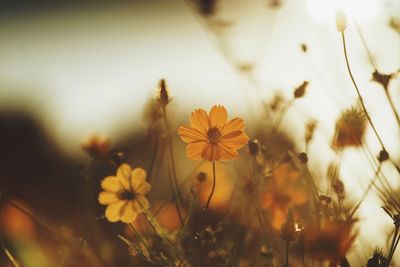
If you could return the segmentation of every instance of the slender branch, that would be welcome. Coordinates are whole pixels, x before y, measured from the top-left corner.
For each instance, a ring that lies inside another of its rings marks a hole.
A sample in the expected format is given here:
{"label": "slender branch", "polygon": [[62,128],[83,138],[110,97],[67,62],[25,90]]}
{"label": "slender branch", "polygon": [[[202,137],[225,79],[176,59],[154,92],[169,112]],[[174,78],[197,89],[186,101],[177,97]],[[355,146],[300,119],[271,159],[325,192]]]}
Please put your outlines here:
{"label": "slender branch", "polygon": [[12,254],[7,248],[2,238],[0,236],[0,244],[3,249],[3,250],[7,257],[13,265],[15,267],[20,267],[20,265],[16,259]]}
{"label": "slender branch", "polygon": [[[172,181],[171,185],[173,193],[177,203],[176,207],[178,215],[181,225],[183,225],[184,221],[182,213],[181,208],[183,205],[183,198],[180,191],[176,172],[175,165],[174,157],[172,139],[170,135],[168,138],[169,145],[168,143],[171,164],[172,174]],[[165,124],[166,129],[167,133],[169,130],[169,126],[167,118],[166,110],[164,107],[163,112],[163,116]]]}
{"label": "slender branch", "polygon": [[289,245],[290,241],[286,241],[286,263],[285,267],[289,267]]}
{"label": "slender branch", "polygon": [[392,242],[388,256],[386,264],[386,267],[389,267],[394,253],[396,248],[396,246],[398,242],[396,239],[398,238],[399,228],[396,224],[395,229],[393,236]]}
{"label": "slender branch", "polygon": [[351,211],[350,216],[351,218],[358,209],[368,194],[372,187],[374,187],[375,184],[379,177],[379,174],[381,170],[382,164],[381,162],[380,162],[377,169],[376,170],[373,178],[367,188],[364,192],[362,196],[358,202],[354,207],[352,213]]}
{"label": "slender branch", "polygon": [[206,214],[207,211],[210,203],[215,191],[216,181],[216,174],[215,165],[215,161],[213,161],[212,164],[213,178],[211,191],[206,203],[206,204],[204,208],[201,216],[200,221],[204,218],[205,218]]}
{"label": "slender branch", "polygon": [[[378,70],[373,58],[373,56],[367,44],[364,36],[362,32],[361,28],[357,22],[355,22],[356,28],[361,40],[368,57],[368,60],[376,73]],[[390,97],[388,85],[385,86],[382,84],[384,87],[385,94],[390,105],[394,115],[396,118],[396,120],[400,131],[400,118],[398,113],[393,102],[392,98]]]}
{"label": "slender branch", "polygon": [[399,131],[400,129],[400,118],[393,101],[389,93],[389,88],[384,88],[384,91],[388,101],[390,105],[397,122],[397,123],[399,127]]}
{"label": "slender branch", "polygon": [[351,70],[347,53],[347,50],[345,36],[344,31],[342,31],[341,34],[345,59],[347,68],[349,74],[353,84],[356,91],[361,104],[364,112],[376,136],[383,150],[386,151],[385,147],[377,131],[375,126],[372,121],[371,118],[368,113],[361,94],[357,84],[355,80]]}

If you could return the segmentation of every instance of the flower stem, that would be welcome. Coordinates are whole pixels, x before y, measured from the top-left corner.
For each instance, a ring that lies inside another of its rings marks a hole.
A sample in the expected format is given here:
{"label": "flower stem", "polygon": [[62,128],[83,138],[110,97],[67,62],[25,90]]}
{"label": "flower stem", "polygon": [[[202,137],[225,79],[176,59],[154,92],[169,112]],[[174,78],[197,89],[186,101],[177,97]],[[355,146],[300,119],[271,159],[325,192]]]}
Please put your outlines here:
{"label": "flower stem", "polygon": [[382,149],[386,151],[385,147],[377,131],[375,126],[372,121],[366,109],[364,102],[357,84],[355,80],[351,70],[347,53],[347,50],[345,37],[344,30],[341,34],[343,46],[344,54],[347,68],[348,72],[353,84],[358,96],[360,102],[364,112],[376,136],[382,148]]}
{"label": "flower stem", "polygon": [[[348,58],[347,51],[345,36],[344,32],[341,32],[344,53],[347,69],[353,84],[358,96],[364,112],[381,146],[383,151],[387,151],[384,145],[382,140],[379,135],[366,109],[364,102],[357,84],[352,73],[349,62]],[[389,157],[390,162],[394,165],[398,173],[400,174],[400,167],[393,159]]]}
{"label": "flower stem", "polygon": [[[176,172],[175,165],[174,157],[172,139],[170,135],[168,138],[168,144],[171,164],[172,174],[172,181],[171,185],[174,197],[175,198],[177,203],[176,207],[181,226],[183,226],[184,222],[184,220],[182,214],[181,208],[183,204],[183,200],[179,187],[179,185]],[[168,133],[169,129],[169,126],[167,118],[166,110],[164,107],[163,112],[163,116],[167,133]]]}
{"label": "flower stem", "polygon": [[286,263],[285,267],[289,267],[289,245],[290,241],[286,241]]}
{"label": "flower stem", "polygon": [[358,209],[367,196],[372,187],[374,187],[374,186],[376,182],[379,178],[379,174],[381,170],[382,166],[382,163],[380,162],[377,169],[376,170],[374,176],[370,182],[370,183],[364,192],[362,196],[358,202],[354,207],[350,214],[350,216],[351,218]]}
{"label": "flower stem", "polygon": [[[369,61],[371,65],[376,72],[378,71],[371,52],[367,44],[363,34],[360,27],[358,23],[356,22],[355,24],[359,35],[363,45],[366,51],[368,58]],[[390,105],[392,110],[395,117],[400,131],[400,119],[399,114],[398,114],[392,99],[388,91],[389,90],[388,86],[384,86],[384,88],[385,94]]]}
{"label": "flower stem", "polygon": [[213,178],[211,191],[205,206],[202,213],[200,220],[200,221],[204,219],[210,203],[212,198],[215,191],[216,181],[216,174],[215,161],[212,161],[212,164]]}
{"label": "flower stem", "polygon": [[399,127],[399,131],[400,129],[400,118],[392,99],[389,93],[389,88],[384,88],[385,94],[390,105],[397,122],[397,123]]}
{"label": "flower stem", "polygon": [[390,266],[391,261],[395,251],[398,243],[398,239],[400,238],[399,233],[399,226],[396,225],[395,227],[395,231],[394,232],[391,246],[389,252],[386,264],[386,267]]}
{"label": "flower stem", "polygon": [[2,238],[0,236],[0,244],[4,251],[4,252],[14,267],[20,267],[20,265],[13,255],[12,254],[7,248],[5,245],[5,244]]}

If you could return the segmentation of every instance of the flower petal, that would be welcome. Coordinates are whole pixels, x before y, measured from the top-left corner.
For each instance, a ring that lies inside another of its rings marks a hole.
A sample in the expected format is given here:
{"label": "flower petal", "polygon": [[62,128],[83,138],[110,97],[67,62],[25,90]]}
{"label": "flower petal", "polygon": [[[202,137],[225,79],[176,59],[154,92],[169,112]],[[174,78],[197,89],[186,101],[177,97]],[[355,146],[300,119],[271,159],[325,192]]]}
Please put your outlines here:
{"label": "flower petal", "polygon": [[221,127],[226,123],[227,119],[227,113],[226,109],[222,106],[220,105],[218,106],[213,106],[209,114],[210,126],[213,127]]}
{"label": "flower petal", "polygon": [[131,170],[132,171],[130,166],[129,165],[124,163],[125,164],[122,164],[118,167],[117,172],[117,177],[127,179],[129,180],[131,174]]}
{"label": "flower petal", "polygon": [[236,131],[229,134],[228,134],[221,138],[219,143],[232,149],[238,149],[246,145],[247,144],[249,139],[246,133],[245,132],[241,132],[238,136]]}
{"label": "flower petal", "polygon": [[218,146],[218,150],[217,154],[219,154],[221,160],[237,160],[239,156],[236,150],[231,148],[230,147],[223,144],[224,143],[219,143]]}
{"label": "flower petal", "polygon": [[180,126],[178,130],[178,134],[179,134],[183,141],[188,143],[190,142],[205,141],[207,140],[207,136],[199,130],[195,128],[188,126]]}
{"label": "flower petal", "polygon": [[117,177],[123,186],[125,190],[130,190],[130,178],[132,170],[130,166],[127,164],[121,164],[119,168],[117,170]]}
{"label": "flower petal", "polygon": [[207,143],[202,141],[200,142],[193,142],[188,144],[186,148],[186,151],[187,157],[193,160],[198,160],[202,159],[202,153],[205,148],[207,145]]}
{"label": "flower petal", "polygon": [[136,191],[138,190],[136,190],[143,182],[144,184],[147,175],[145,170],[141,168],[136,168],[132,170],[130,177],[130,184],[132,189]]}
{"label": "flower petal", "polygon": [[238,131],[243,131],[244,129],[244,121],[240,118],[235,118],[229,121],[223,126],[221,130],[222,136],[223,136],[231,132]]}
{"label": "flower petal", "polygon": [[121,209],[125,203],[125,201],[119,201],[112,204],[108,205],[105,211],[105,215],[108,221],[109,220],[111,222],[115,222],[119,220],[120,218],[120,213]]}
{"label": "flower petal", "polygon": [[118,195],[114,192],[109,192],[103,191],[102,193],[101,191],[98,197],[98,200],[100,204],[107,205],[118,201],[119,200]]}
{"label": "flower petal", "polygon": [[287,217],[288,209],[286,208],[281,208],[275,207],[273,208],[272,209],[272,225],[276,230],[280,230],[284,222],[286,221]]}
{"label": "flower petal", "polygon": [[117,177],[113,176],[109,176],[102,180],[101,184],[101,188],[106,191],[112,192],[116,192],[121,190],[122,189],[122,185]]}
{"label": "flower petal", "polygon": [[208,130],[210,127],[210,122],[207,113],[202,109],[198,109],[193,112],[192,112],[190,120],[191,122],[191,126],[196,129],[205,134],[206,134]]}
{"label": "flower petal", "polygon": [[121,221],[125,223],[129,223],[134,221],[137,217],[138,214],[133,202],[129,201],[121,208],[120,214],[121,220]]}
{"label": "flower petal", "polygon": [[201,154],[202,158],[203,158],[210,161],[215,161],[220,160],[220,156],[217,152],[217,145],[212,144],[208,144],[202,152]]}

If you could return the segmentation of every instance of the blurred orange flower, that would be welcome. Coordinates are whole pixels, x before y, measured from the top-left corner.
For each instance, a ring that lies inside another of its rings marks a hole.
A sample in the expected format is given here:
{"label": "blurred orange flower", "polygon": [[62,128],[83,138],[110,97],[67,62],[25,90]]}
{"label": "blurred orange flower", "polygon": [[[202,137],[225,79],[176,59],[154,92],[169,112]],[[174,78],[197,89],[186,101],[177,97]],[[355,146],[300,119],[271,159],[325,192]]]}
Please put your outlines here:
{"label": "blurred orange flower", "polygon": [[299,182],[300,173],[288,164],[283,164],[275,170],[265,185],[265,190],[261,196],[261,205],[263,209],[267,209],[271,212],[272,218],[272,225],[276,230],[280,230],[284,222],[286,221],[289,209],[304,204],[307,200],[307,192],[305,186]]}
{"label": "blurred orange flower", "polygon": [[248,141],[248,137],[244,130],[244,120],[237,118],[227,121],[227,112],[225,108],[219,105],[220,106],[213,106],[208,114],[202,109],[198,109],[192,112],[190,121],[192,125],[188,126],[182,126],[178,129],[178,133],[184,142],[188,143],[186,150],[186,154],[190,159],[195,160],[205,159],[210,161],[227,160],[233,160],[238,159],[238,155],[237,150],[246,145]]}
{"label": "blurred orange flower", "polygon": [[[158,209],[159,211],[160,212],[156,213],[156,218],[160,225],[164,228],[170,231],[175,231],[180,229],[181,228],[181,224],[177,210],[176,204],[172,202],[168,202],[167,204],[163,205],[164,203],[163,202],[159,202],[154,205],[154,214]],[[160,208],[161,206],[161,210],[159,210]]]}
{"label": "blurred orange flower", "polygon": [[317,259],[322,260],[326,260],[330,262],[331,266],[336,266],[349,250],[353,244],[357,234],[352,231],[355,221],[356,220],[350,219],[345,220],[327,220],[323,225],[321,229],[305,229],[303,235],[305,247],[308,254]]}
{"label": "blurred orange flower", "polygon": [[105,212],[106,218],[111,222],[115,222],[121,220],[122,222],[129,223],[135,220],[138,214],[149,207],[149,203],[145,195],[149,192],[151,187],[150,184],[145,181],[146,177],[146,172],[141,168],[136,168],[132,170],[128,164],[122,164],[117,171],[116,176],[108,176],[101,182],[101,186],[104,191],[100,192],[98,199],[100,204],[108,205]]}
{"label": "blurred orange flower", "polygon": [[111,142],[109,138],[96,134],[92,134],[81,144],[81,148],[88,154],[93,157],[100,158],[102,158],[106,156],[111,146]]}
{"label": "blurred orange flower", "polygon": [[[216,167],[218,174],[218,182],[215,186],[215,192],[210,202],[209,207],[212,210],[219,212],[223,212],[228,209],[234,189],[234,182],[232,177],[235,173],[222,163],[216,163]],[[203,205],[205,205],[212,189],[212,162],[205,161],[197,167],[192,178],[193,180],[193,184],[196,189],[198,193],[199,202]]]}

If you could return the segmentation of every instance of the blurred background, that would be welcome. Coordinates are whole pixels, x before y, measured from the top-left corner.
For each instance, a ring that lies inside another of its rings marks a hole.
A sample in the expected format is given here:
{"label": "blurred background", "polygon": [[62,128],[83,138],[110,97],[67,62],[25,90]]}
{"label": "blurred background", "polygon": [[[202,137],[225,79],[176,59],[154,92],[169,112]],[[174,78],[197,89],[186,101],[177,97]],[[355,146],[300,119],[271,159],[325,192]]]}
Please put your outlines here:
{"label": "blurred background", "polygon": [[[346,69],[340,35],[337,31],[334,20],[337,9],[343,9],[348,16],[347,40],[350,63],[371,115],[390,154],[395,158],[400,158],[399,130],[380,84],[371,81],[373,69],[370,60],[381,73],[395,73],[400,67],[400,2],[396,0],[223,0],[217,1],[138,0],[130,1],[1,1],[0,7],[0,193],[12,199],[33,213],[37,213],[57,225],[57,233],[84,247],[84,243],[98,239],[85,229],[85,220],[99,220],[99,225],[108,223],[98,218],[104,210],[96,204],[99,180],[112,169],[96,168],[92,174],[95,179],[82,178],[90,160],[79,145],[93,132],[110,137],[115,151],[122,149],[133,156],[146,148],[142,142],[146,136],[146,124],[143,111],[148,101],[153,98],[159,79],[165,78],[173,99],[170,109],[176,114],[171,121],[173,129],[188,121],[191,109],[201,107],[207,110],[214,104],[224,104],[232,116],[244,117],[250,137],[260,119],[263,104],[279,92],[283,98],[290,98],[294,88],[306,80],[309,84],[306,97],[295,103],[283,119],[282,126],[296,143],[296,149],[302,152],[305,148],[301,141],[305,123],[310,119],[317,119],[319,130],[308,153],[311,169],[317,172],[333,158],[330,148],[336,120],[342,111],[355,103],[357,98]],[[1,203],[1,234],[11,248],[18,247],[17,257],[27,266],[51,266],[57,252],[47,253],[55,240],[53,232],[44,239],[30,238],[38,233],[38,223],[11,206]],[[362,221],[361,236],[351,256],[352,260],[365,259],[375,245],[385,246],[386,238],[375,229],[390,229],[391,222],[380,208],[379,200],[372,192],[361,207],[360,214]],[[342,177],[352,197],[361,196],[374,171],[361,151],[354,149],[343,155]],[[400,81],[395,78],[390,85],[390,92],[398,111],[400,106]],[[176,139],[178,156],[188,164],[178,171],[185,177],[193,164],[184,158],[184,146]],[[372,133],[368,130],[365,142],[376,155],[381,147]],[[127,256],[124,250],[117,255],[108,255],[114,266],[123,266]],[[84,197],[95,199],[91,202],[93,214],[81,214]],[[81,179],[97,190],[90,194],[81,190]],[[393,166],[385,165],[383,171],[387,177],[396,177]],[[105,235],[112,240],[120,229],[114,225]],[[146,158],[138,157],[134,162],[146,166]],[[394,189],[400,185],[398,179],[392,179]],[[9,264],[2,254],[0,265]],[[102,253],[107,254],[109,244],[105,244]],[[87,256],[97,251],[82,251]],[[31,242],[45,242],[40,246]]]}

